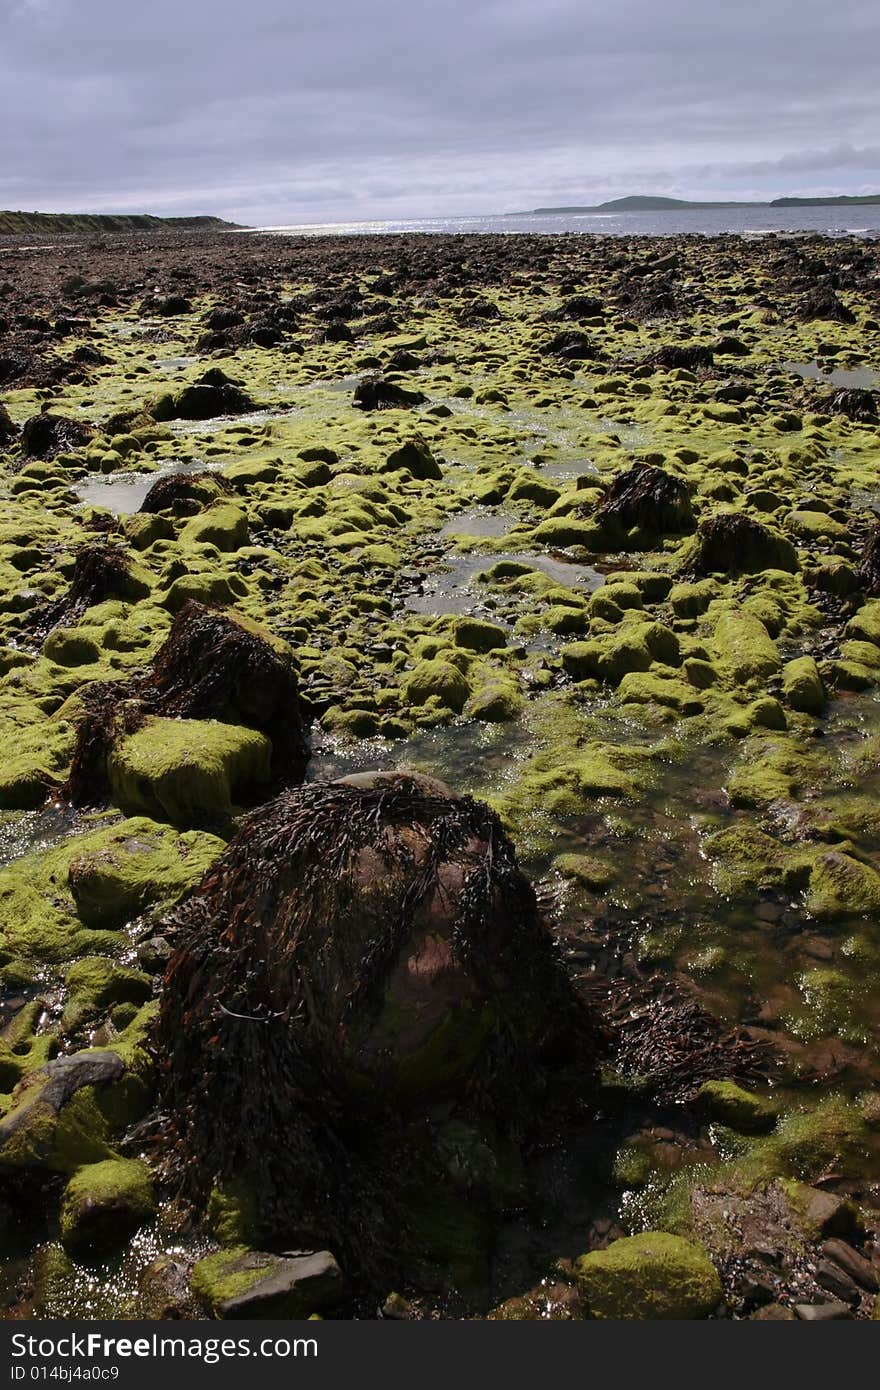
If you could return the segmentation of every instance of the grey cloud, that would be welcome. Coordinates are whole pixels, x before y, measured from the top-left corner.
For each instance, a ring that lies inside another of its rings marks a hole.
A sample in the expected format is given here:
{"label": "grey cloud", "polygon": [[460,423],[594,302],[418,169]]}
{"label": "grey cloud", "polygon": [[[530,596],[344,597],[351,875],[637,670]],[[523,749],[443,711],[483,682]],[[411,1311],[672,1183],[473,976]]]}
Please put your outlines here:
{"label": "grey cloud", "polygon": [[741,0],[736,9],[682,0],[454,0],[419,4],[413,0],[296,0],[253,0],[238,8],[201,0],[155,0],[137,7],[114,0],[0,0],[4,36],[0,53],[0,186],[4,203],[27,207],[214,211],[258,221],[475,212],[598,198],[634,188],[707,196],[818,191],[803,182],[820,176],[838,191],[857,191],[877,166],[875,55],[880,45],[880,13],[874,3],[846,0],[834,7],[808,0]]}

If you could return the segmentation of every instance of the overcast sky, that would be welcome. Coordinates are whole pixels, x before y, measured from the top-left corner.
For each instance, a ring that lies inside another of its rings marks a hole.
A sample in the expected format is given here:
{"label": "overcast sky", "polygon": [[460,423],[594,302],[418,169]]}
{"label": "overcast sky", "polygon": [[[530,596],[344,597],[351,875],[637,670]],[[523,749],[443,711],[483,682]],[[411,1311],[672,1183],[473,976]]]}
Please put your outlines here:
{"label": "overcast sky", "polygon": [[252,224],[488,213],[552,204],[589,203],[635,191],[707,198],[880,190],[879,0],[385,0],[0,0],[0,207],[43,210],[148,211],[161,214],[216,213]]}

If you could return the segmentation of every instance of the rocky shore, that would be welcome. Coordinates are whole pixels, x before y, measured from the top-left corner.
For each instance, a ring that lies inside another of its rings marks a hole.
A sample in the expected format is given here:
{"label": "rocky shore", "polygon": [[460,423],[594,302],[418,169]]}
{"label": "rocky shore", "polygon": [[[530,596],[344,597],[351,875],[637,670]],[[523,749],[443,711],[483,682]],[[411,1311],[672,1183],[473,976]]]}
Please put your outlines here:
{"label": "rocky shore", "polygon": [[849,1319],[880,1315],[880,246],[855,239],[410,236],[329,239],[136,231],[103,239],[0,238],[0,1297],[5,1318],[212,1316]]}

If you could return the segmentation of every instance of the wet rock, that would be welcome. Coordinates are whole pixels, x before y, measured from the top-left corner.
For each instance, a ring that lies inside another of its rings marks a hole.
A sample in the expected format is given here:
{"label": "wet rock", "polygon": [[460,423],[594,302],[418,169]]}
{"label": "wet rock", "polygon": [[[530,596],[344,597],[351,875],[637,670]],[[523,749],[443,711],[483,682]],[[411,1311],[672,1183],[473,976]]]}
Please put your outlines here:
{"label": "wet rock", "polygon": [[690,495],[684,483],[662,469],[646,464],[637,464],[627,472],[614,479],[598,509],[598,518],[605,524],[611,523],[627,531],[636,528],[657,534],[678,533],[692,529],[694,519]]}
{"label": "wet rock", "polygon": [[389,409],[407,409],[423,403],[427,399],[422,393],[405,389],[393,381],[379,376],[368,376],[363,379],[355,389],[352,406],[366,412]]}
{"label": "wet rock", "polygon": [[18,435],[18,428],[13,421],[5,405],[0,401],[0,446],[6,445],[14,441]]}
{"label": "wet rock", "polygon": [[823,1255],[837,1266],[862,1289],[871,1292],[880,1292],[880,1273],[874,1265],[844,1240],[837,1238],[831,1238],[824,1243],[822,1249]]}
{"label": "wet rock", "polygon": [[208,470],[171,475],[159,478],[151,485],[139,509],[140,513],[153,515],[169,510],[177,517],[194,516],[205,506],[215,502],[230,490],[226,479]]}
{"label": "wet rock", "polygon": [[157,1208],[150,1170],[144,1162],[128,1159],[111,1159],[81,1167],[67,1184],[62,1200],[60,1216],[61,1239],[67,1251],[78,1258],[100,1256],[126,1243],[133,1233],[154,1216]]}
{"label": "wet rock", "polygon": [[422,481],[443,479],[442,469],[425,441],[420,435],[416,435],[391,453],[388,457],[382,471],[393,472],[403,470],[409,473],[412,477]]}
{"label": "wet rock", "polygon": [[783,669],[783,693],[787,703],[794,710],[820,717],[824,714],[826,703],[825,689],[817,665],[813,657],[805,656],[787,662]]}
{"label": "wet rock", "polygon": [[866,596],[870,598],[880,598],[880,524],[874,524],[869,531],[864,543],[857,572],[859,582],[863,588]]}
{"label": "wet rock", "polygon": [[712,367],[714,360],[713,348],[704,345],[694,344],[673,344],[663,346],[655,352],[650,360],[653,366],[668,370],[679,369],[689,371],[694,371]]}
{"label": "wet rock", "polygon": [[20,443],[21,453],[33,458],[52,459],[61,453],[68,453],[87,446],[95,435],[94,429],[84,422],[47,412],[26,419],[22,429]]}
{"label": "wet rock", "polygon": [[823,409],[831,414],[844,416],[853,422],[874,423],[878,418],[878,392],[857,388],[846,388],[834,392],[823,405]]}
{"label": "wet rock", "polygon": [[819,286],[804,296],[795,306],[795,316],[802,322],[810,322],[818,320],[824,320],[846,324],[855,324],[856,316],[838,297],[829,286]]}
{"label": "wet rock", "polygon": [[149,1320],[193,1320],[198,1312],[189,1289],[188,1272],[185,1264],[169,1256],[159,1256],[143,1270],[138,1283],[138,1313]]}
{"label": "wet rock", "polygon": [[820,1260],[816,1266],[815,1277],[819,1286],[832,1294],[843,1302],[855,1305],[861,1300],[861,1289],[840,1266],[830,1260]]}
{"label": "wet rock", "polygon": [[700,1319],[709,1316],[722,1300],[722,1289],[718,1275],[704,1248],[678,1237],[661,1232],[646,1232],[615,1241],[604,1250],[598,1250],[581,1257],[576,1263],[578,1285],[588,1317],[607,1319]]}
{"label": "wet rock", "polygon": [[340,1268],[330,1251],[296,1252],[279,1256],[238,1248],[205,1257],[194,1266],[191,1276],[192,1289],[208,1308],[212,1316],[219,1319],[286,1319],[307,1318],[313,1313],[338,1305],[345,1295],[345,1282]]}
{"label": "wet rock", "polygon": [[573,330],[566,330],[557,334],[546,343],[543,348],[544,355],[555,357],[564,361],[600,361],[603,355],[595,342],[586,334]]}
{"label": "wet rock", "polygon": [[217,367],[206,372],[195,384],[185,387],[174,396],[163,397],[152,409],[153,417],[159,420],[178,419],[198,421],[219,417],[246,414],[257,408],[255,402],[243,389],[236,385]]}
{"label": "wet rock", "polygon": [[[66,792],[74,804],[95,804],[113,779],[129,804],[160,810],[160,818],[198,807],[200,816],[229,813],[233,788],[246,789],[250,781],[263,782],[270,774],[284,784],[301,779],[308,756],[304,719],[291,652],[286,643],[240,614],[216,612],[190,599],[180,609],[149,673],[129,686],[92,687],[81,722]],[[110,767],[112,752],[127,735],[129,748]],[[153,733],[143,725],[153,718]]]}
{"label": "wet rock", "polygon": [[126,1064],[115,1051],[94,1050],[56,1059],[26,1078],[13,1092],[13,1104],[0,1122],[0,1170],[43,1169],[53,1172],[72,1173],[82,1165],[111,1157],[106,1141],[106,1127],[95,1121],[101,1117],[95,1109],[96,1093],[122,1082],[126,1075]]}
{"label": "wet rock", "polygon": [[[165,1104],[175,1123],[174,1151],[193,1185],[246,1175],[270,1229],[321,1232],[358,1261],[376,1263],[393,1227],[398,1248],[400,1219],[391,1217],[397,1200],[434,1230],[420,1193],[435,1201],[434,1182],[413,1183],[413,1154],[400,1127],[400,1105],[421,1108],[437,1096],[487,1098],[498,1131],[527,1129],[535,1092],[564,1036],[566,1059],[590,1056],[591,1015],[572,995],[510,845],[489,809],[453,794],[441,784],[409,774],[364,774],[286,793],[247,818],[225,854],[176,916],[177,948],[168,969],[156,1043],[168,1060]],[[350,1202],[367,1201],[376,1223],[372,1234],[351,1228]],[[491,1069],[491,1098],[479,1080],[485,1065]],[[503,1036],[504,1069],[492,1061]]]}
{"label": "wet rock", "polygon": [[603,307],[602,302],[599,298],[585,294],[578,294],[569,297],[562,302],[558,308],[549,312],[545,315],[546,319],[552,321],[582,320],[592,318],[601,314]]}
{"label": "wet rock", "polygon": [[715,573],[756,573],[768,569],[778,569],[794,573],[798,568],[797,553],[792,543],[778,532],[742,512],[718,512],[701,521],[693,550],[688,552],[684,566],[692,565],[697,574],[708,575]]}
{"label": "wet rock", "polygon": [[746,1091],[731,1081],[710,1081],[703,1084],[698,1094],[698,1101],[705,1114],[711,1118],[743,1133],[760,1133],[772,1129],[778,1115],[777,1107],[760,1097]]}

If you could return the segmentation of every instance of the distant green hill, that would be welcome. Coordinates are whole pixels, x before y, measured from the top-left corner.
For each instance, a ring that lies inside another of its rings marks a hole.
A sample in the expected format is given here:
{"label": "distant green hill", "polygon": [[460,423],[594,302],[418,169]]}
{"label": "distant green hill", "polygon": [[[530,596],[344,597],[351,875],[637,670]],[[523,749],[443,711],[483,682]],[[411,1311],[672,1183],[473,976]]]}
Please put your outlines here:
{"label": "distant green hill", "polygon": [[161,218],[145,214],[66,214],[14,211],[0,211],[0,235],[7,235],[117,233],[172,230],[189,231],[206,231],[226,229],[235,229],[238,225],[216,217],[204,216]]}
{"label": "distant green hill", "polygon": [[880,194],[871,194],[867,195],[839,195],[831,197],[802,198],[796,197],[784,197],[773,200],[768,206],[775,207],[829,206],[847,206],[876,205],[880,204]]}
{"label": "distant green hill", "polygon": [[573,214],[632,211],[672,211],[708,209],[867,205],[880,205],[880,194],[864,195],[841,195],[833,197],[785,197],[766,202],[730,201],[693,201],[661,196],[633,195],[604,202],[597,205],[586,205],[539,207],[532,210],[532,214]]}

